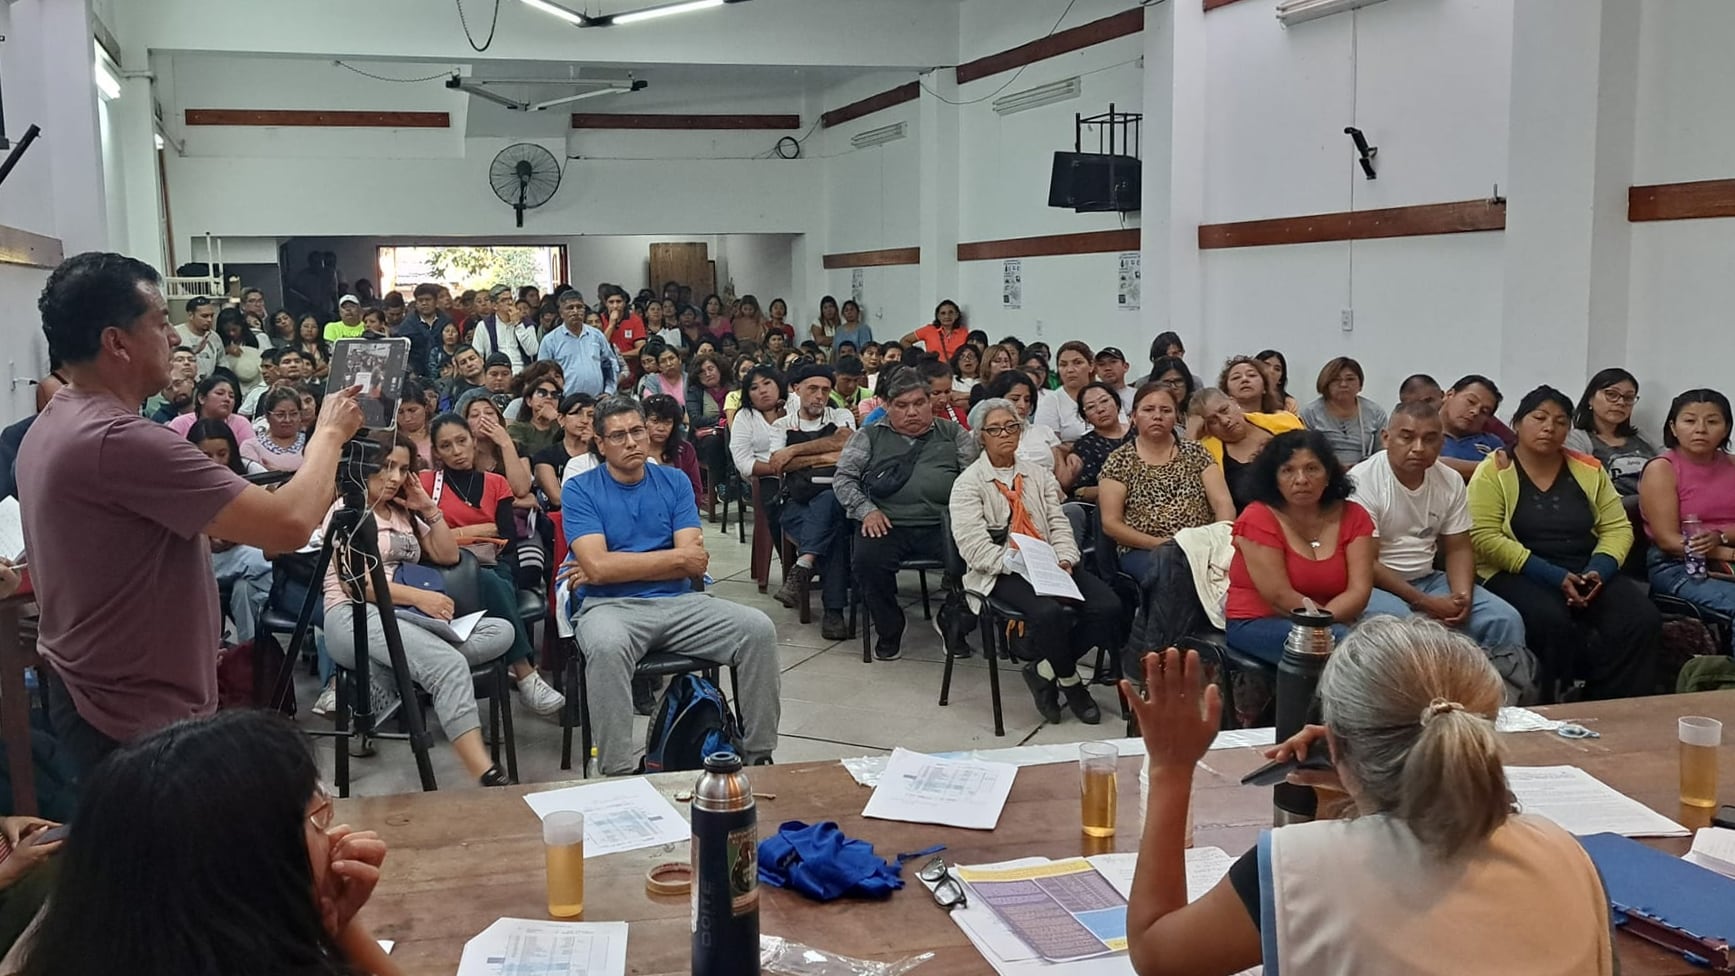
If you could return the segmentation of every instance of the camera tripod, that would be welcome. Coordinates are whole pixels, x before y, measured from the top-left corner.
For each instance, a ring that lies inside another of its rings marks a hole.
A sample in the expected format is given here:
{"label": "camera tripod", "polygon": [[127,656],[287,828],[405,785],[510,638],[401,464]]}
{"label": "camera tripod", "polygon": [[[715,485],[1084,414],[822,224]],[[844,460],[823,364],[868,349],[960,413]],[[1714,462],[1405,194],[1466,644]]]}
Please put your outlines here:
{"label": "camera tripod", "polygon": [[[366,504],[366,476],[377,467],[383,452],[375,441],[355,440],[346,443],[338,474],[341,505],[331,516],[313,570],[313,575],[269,700],[278,708],[288,701],[295,665],[311,628],[315,600],[321,599],[321,583],[335,558],[343,590],[357,606],[353,615],[354,666],[350,668],[353,703],[354,734],[365,742],[376,738],[407,739],[412,749],[423,791],[438,789],[429,754],[432,740],[417,702],[378,544],[377,522]],[[407,733],[381,733],[376,730],[371,689],[366,607],[370,602],[379,614]],[[335,757],[340,796],[349,796],[348,742],[338,745]],[[334,732],[313,732],[347,740],[351,735],[348,713],[340,706]],[[365,597],[370,582],[374,593],[372,601]]]}

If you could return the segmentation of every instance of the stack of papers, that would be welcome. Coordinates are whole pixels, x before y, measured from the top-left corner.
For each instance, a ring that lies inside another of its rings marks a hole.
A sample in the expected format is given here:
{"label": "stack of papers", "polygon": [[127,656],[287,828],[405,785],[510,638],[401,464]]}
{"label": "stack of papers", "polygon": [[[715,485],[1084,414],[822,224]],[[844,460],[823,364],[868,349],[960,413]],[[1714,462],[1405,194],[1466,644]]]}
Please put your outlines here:
{"label": "stack of papers", "polygon": [[1040,958],[1052,962],[1067,962],[1125,951],[1127,946],[1126,898],[1083,857],[1018,868],[959,868],[956,875],[968,884],[971,898],[993,911],[1001,923]]}
{"label": "stack of papers", "polygon": [[577,811],[585,816],[585,858],[685,842],[691,838],[690,824],[677,809],[643,778],[624,779],[528,794],[523,799],[542,819],[557,811]]}
{"label": "stack of papers", "polygon": [[629,925],[625,922],[590,923],[578,922],[558,922],[502,918],[465,944],[457,976],[624,976]]}
{"label": "stack of papers", "polygon": [[[1008,764],[1021,767],[1075,762],[1078,758],[1078,743],[1054,743],[998,748],[935,753],[930,755],[943,759],[969,759]],[[1218,733],[1210,746],[1211,750],[1235,748],[1265,748],[1274,745],[1274,729],[1269,727],[1229,730]],[[889,760],[888,756],[868,756],[839,760],[859,785],[871,787],[877,785]],[[1116,746],[1121,757],[1145,755],[1145,747],[1141,738],[1122,738],[1107,741]]]}
{"label": "stack of papers", "polygon": [[1517,801],[1519,812],[1547,817],[1575,835],[1614,833],[1630,837],[1685,837],[1690,833],[1686,828],[1612,788],[1578,767],[1570,766],[1523,767],[1507,766],[1505,770],[1509,787]]}
{"label": "stack of papers", "polygon": [[1696,833],[1690,852],[1683,856],[1685,860],[1735,880],[1735,830],[1716,827],[1706,827]]}
{"label": "stack of papers", "polygon": [[[950,916],[1000,976],[1129,976],[1134,972],[1124,948],[1111,954],[1091,956],[1060,962],[1047,960],[1011,928],[984,902],[977,883],[968,879],[972,876],[990,876],[1004,872],[1025,872],[1051,878],[1073,874],[1077,860],[1054,862],[1038,857],[972,867],[959,867],[955,873],[966,880],[971,895],[967,906],[952,910]],[[1103,895],[1093,885],[1106,882],[1120,898],[1115,923],[1121,935],[1125,935],[1125,899],[1129,897],[1137,853],[1099,855],[1085,860],[1095,881],[1090,889],[1099,901]],[[1225,876],[1233,861],[1222,849],[1206,846],[1185,851],[1188,899],[1194,902]],[[1239,976],[1260,976],[1259,966]],[[1093,931],[1106,923],[1098,919],[1091,924]]]}
{"label": "stack of papers", "polygon": [[0,556],[12,562],[18,562],[25,549],[22,528],[21,507],[16,497],[9,496],[0,500]]}
{"label": "stack of papers", "polygon": [[996,826],[1017,772],[1015,765],[971,760],[950,760],[897,748],[893,753],[862,814],[866,817],[976,829],[991,830]]}

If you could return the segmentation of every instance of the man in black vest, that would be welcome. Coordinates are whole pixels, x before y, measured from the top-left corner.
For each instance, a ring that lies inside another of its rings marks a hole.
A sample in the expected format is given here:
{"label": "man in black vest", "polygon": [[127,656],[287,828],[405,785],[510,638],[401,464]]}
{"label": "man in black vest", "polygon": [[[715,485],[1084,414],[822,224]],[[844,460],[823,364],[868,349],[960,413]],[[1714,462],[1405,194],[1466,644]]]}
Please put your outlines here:
{"label": "man in black vest", "polygon": [[799,607],[801,593],[816,571],[822,572],[822,637],[839,641],[848,635],[843,613],[847,602],[849,535],[846,518],[831,485],[840,453],[856,428],[850,410],[830,405],[834,380],[831,368],[822,364],[798,364],[788,376],[790,391],[798,398],[798,406],[772,425],[770,467],[782,476],[787,499],[781,510],[782,529],[796,541],[798,557],[774,598],[788,608]]}
{"label": "man in black vest", "polygon": [[838,459],[834,493],[849,517],[861,523],[861,534],[854,540],[853,567],[864,604],[878,634],[873,653],[879,660],[896,660],[900,655],[904,616],[896,598],[896,577],[899,561],[909,558],[943,559],[946,551],[941,525],[953,482],[978,453],[978,446],[968,431],[952,421],[936,418],[927,382],[917,369],[905,367],[884,380],[885,417],[851,436]]}

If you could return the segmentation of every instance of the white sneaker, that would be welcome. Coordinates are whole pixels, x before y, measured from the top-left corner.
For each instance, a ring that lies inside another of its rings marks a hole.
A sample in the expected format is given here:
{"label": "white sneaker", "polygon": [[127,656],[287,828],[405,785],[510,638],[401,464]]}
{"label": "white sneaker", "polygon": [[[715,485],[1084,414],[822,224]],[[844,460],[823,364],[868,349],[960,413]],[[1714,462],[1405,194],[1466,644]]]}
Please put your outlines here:
{"label": "white sneaker", "polygon": [[313,715],[326,718],[336,711],[337,706],[335,685],[328,684],[322,690],[310,708]]}
{"label": "white sneaker", "polygon": [[533,672],[517,680],[516,689],[523,704],[533,712],[545,716],[553,716],[558,714],[565,704],[565,697],[545,681],[539,673]]}

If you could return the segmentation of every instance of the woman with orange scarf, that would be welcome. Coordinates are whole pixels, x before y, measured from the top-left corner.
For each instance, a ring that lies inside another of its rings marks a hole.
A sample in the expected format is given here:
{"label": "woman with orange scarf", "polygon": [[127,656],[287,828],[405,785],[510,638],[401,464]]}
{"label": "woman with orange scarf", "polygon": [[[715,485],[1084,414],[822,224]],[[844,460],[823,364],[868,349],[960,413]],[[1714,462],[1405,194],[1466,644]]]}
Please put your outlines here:
{"label": "woman with orange scarf", "polygon": [[[975,611],[988,596],[1018,612],[1025,618],[1028,639],[1019,643],[1039,656],[1025,664],[1022,672],[1040,714],[1049,724],[1061,722],[1060,698],[1080,721],[1094,725],[1101,721],[1100,710],[1076,672],[1076,662],[1093,647],[1118,647],[1122,613],[1121,601],[1108,585],[1080,566],[1081,556],[1069,521],[1061,506],[1058,484],[1051,472],[1016,455],[1025,420],[1021,412],[1005,399],[988,398],[975,405],[968,418],[981,443],[982,453],[954,482],[949,505],[953,535],[967,569],[963,582],[966,597]],[[1069,573],[1084,598],[1081,602],[1036,594],[1028,580],[1013,569],[1017,548],[1013,533],[1040,539],[1052,547],[1061,568]]]}

